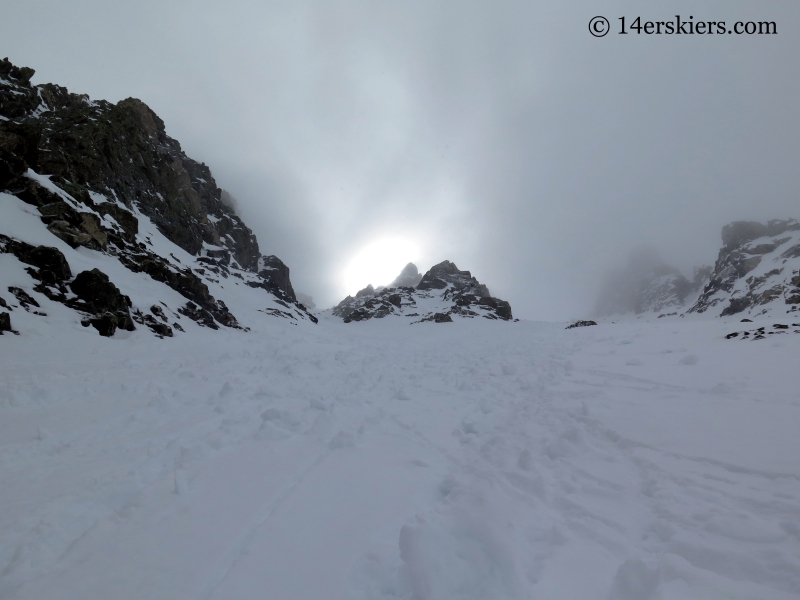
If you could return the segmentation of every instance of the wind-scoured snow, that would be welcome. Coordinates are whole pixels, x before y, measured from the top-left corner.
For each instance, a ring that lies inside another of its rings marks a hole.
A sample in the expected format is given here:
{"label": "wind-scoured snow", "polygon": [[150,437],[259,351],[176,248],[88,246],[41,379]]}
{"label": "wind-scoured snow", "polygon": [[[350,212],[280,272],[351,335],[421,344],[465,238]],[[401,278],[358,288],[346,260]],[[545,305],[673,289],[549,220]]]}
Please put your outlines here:
{"label": "wind-scoured snow", "polygon": [[142,329],[105,338],[77,325],[37,329],[30,314],[20,336],[0,336],[0,597],[7,599],[431,599],[537,599],[584,600],[787,599],[800,597],[800,376],[796,367],[800,336],[785,335],[743,345],[723,338],[733,325],[721,319],[620,323],[565,330],[563,324],[466,320],[440,324],[388,319],[346,324],[334,316],[301,328],[284,319],[247,319],[252,331],[195,328],[186,335],[161,340]]}

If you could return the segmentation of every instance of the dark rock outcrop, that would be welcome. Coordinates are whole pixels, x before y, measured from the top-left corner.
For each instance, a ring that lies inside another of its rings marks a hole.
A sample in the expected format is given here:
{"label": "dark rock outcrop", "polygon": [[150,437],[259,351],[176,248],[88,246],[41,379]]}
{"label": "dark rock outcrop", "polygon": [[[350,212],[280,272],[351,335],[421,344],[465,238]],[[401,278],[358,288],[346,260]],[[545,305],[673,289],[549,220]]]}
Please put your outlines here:
{"label": "dark rock outcrop", "polygon": [[445,323],[449,323],[453,322],[451,315],[447,313],[435,313],[428,317],[422,319],[417,322],[426,322]]}
{"label": "dark rock outcrop", "polygon": [[[238,323],[222,301],[217,300],[211,295],[207,286],[197,275],[187,268],[179,269],[162,257],[145,249],[120,256],[120,262],[133,272],[142,272],[146,273],[155,280],[164,283],[188,299],[198,304],[200,308],[209,318],[193,319],[201,325],[210,326],[214,329],[218,328],[214,322],[215,320],[225,326],[230,327],[238,327]],[[197,311],[190,311],[190,318]]]}
{"label": "dark rock outcrop", "polygon": [[288,267],[276,256],[262,256],[258,264],[260,281],[252,282],[247,283],[252,287],[260,287],[268,291],[284,301],[288,302],[297,303],[297,299],[290,280],[290,272]]}
{"label": "dark rock outcrop", "polygon": [[0,335],[4,332],[10,332],[12,331],[10,318],[10,314],[6,312],[0,312]]}
{"label": "dark rock outcrop", "polygon": [[[128,330],[135,330],[129,311],[130,299],[126,296],[122,295],[106,275],[97,269],[80,273],[72,282],[67,283],[72,277],[71,269],[64,255],[57,248],[42,246],[35,246],[0,235],[0,252],[12,253],[22,262],[31,266],[27,270],[34,280],[40,282],[33,289],[52,300],[60,302],[87,315],[83,322],[95,326],[101,335],[112,336],[118,327]],[[44,314],[32,308],[40,308],[40,304],[29,294],[20,288],[13,287],[9,289],[23,308],[35,314]],[[68,287],[75,294],[76,298],[68,298]]]}
{"label": "dark rock outcrop", "polygon": [[[772,325],[772,330],[768,331],[766,325],[755,329],[729,333],[725,337],[726,339],[755,340],[761,340],[766,338],[770,335],[778,335],[791,333],[800,334],[800,323],[795,322],[790,324],[784,323],[776,323]],[[742,321],[749,321],[746,318]]]}
{"label": "dark rock outcrop", "polygon": [[[66,284],[72,277],[71,269],[63,253],[55,247],[35,246],[0,235],[0,253],[9,253],[15,255],[22,263],[31,265],[24,270],[37,282],[33,287],[34,291],[38,292],[52,300],[69,305],[67,299],[68,289]],[[28,310],[31,305],[40,306],[35,300],[22,290],[18,290],[15,294],[18,299],[22,293],[25,297],[20,305]],[[37,310],[35,314],[41,314]]]}
{"label": "dark rock outcrop", "polygon": [[68,263],[62,252],[56,248],[43,246],[35,246],[0,235],[0,253],[12,253],[22,262],[31,266],[36,269],[27,271],[36,279],[47,285],[55,285],[71,278],[72,274]]}
{"label": "dark rock outcrop", "polygon": [[91,270],[79,273],[69,285],[77,299],[72,305],[76,308],[91,314],[88,322],[98,330],[101,335],[110,337],[114,334],[117,328],[133,331],[135,327],[129,311],[131,304],[130,298],[122,294],[118,288],[111,282],[106,274],[95,268]]}
{"label": "dark rock outcrop", "polygon": [[41,308],[40,304],[29,294],[21,288],[14,286],[9,286],[8,290],[14,297],[20,306],[27,311],[42,316],[46,316],[46,314],[32,309],[36,308]]}
{"label": "dark rock outcrop", "polygon": [[571,329],[590,326],[595,326],[598,324],[594,321],[590,320],[580,320],[572,323],[564,329]]}

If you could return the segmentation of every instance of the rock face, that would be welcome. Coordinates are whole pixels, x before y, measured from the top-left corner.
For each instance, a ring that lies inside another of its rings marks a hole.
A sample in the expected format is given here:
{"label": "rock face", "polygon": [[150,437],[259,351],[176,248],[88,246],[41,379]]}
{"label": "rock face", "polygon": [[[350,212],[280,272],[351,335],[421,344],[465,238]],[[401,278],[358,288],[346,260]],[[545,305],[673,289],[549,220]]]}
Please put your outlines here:
{"label": "rock face", "polygon": [[[256,237],[234,212],[235,200],[218,188],[207,166],[188,158],[177,141],[166,135],[164,122],[139,99],[130,98],[114,104],[71,93],[56,84],[31,85],[32,69],[13,66],[7,59],[0,61],[0,190],[36,208],[45,229],[72,248],[93,250],[116,260],[133,273],[142,273],[180,293],[188,303],[172,312],[177,319],[181,313],[209,328],[240,326],[223,301],[213,295],[208,286],[233,276],[248,286],[265,290],[265,303],[274,297],[297,318],[315,320],[297,302],[287,267],[278,257],[261,255]],[[101,332],[133,328],[132,318],[165,337],[164,322],[151,313],[145,317],[139,308],[113,308],[84,296],[81,308],[66,300],[75,285],[89,294],[111,293],[98,274],[92,275],[92,285],[86,289],[78,278],[64,287],[72,277],[68,261],[59,249],[26,244],[0,226],[0,252],[11,253],[28,266],[36,291],[97,319],[116,320],[116,327],[103,323]],[[192,258],[188,262],[155,245],[153,230]]]}
{"label": "rock face", "polygon": [[693,300],[706,281],[711,267],[702,267],[695,269],[692,280],[687,279],[680,271],[664,263],[655,251],[646,247],[639,247],[631,253],[625,268],[611,271],[607,275],[597,300],[594,313],[599,316],[606,316],[629,313],[639,314],[650,313],[660,314],[683,311],[689,300]]}
{"label": "rock face", "polygon": [[793,219],[783,220],[771,220],[766,224],[742,221],[732,223],[722,228],[723,245],[708,282],[695,304],[689,310],[690,314],[710,312],[720,317],[742,313],[752,316],[773,313],[777,315],[800,311],[800,222]]}
{"label": "rock face", "polygon": [[[471,275],[470,271],[460,271],[451,261],[445,261],[434,266],[420,278],[417,286],[392,286],[375,291],[371,285],[358,292],[356,297],[348,296],[332,310],[332,314],[343,319],[345,323],[386,317],[391,315],[411,318],[413,323],[428,321],[439,323],[453,322],[453,317],[472,318],[479,316],[489,319],[512,320],[511,308],[508,302],[490,296],[488,288]],[[419,277],[416,266],[409,263],[395,281],[408,281]]]}

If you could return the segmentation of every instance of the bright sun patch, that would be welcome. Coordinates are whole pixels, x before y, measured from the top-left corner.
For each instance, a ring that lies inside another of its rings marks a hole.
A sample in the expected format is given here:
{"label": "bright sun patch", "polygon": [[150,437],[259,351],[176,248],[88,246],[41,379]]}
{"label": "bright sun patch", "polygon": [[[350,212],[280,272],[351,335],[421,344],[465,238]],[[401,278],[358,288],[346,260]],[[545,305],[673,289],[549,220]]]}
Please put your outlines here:
{"label": "bright sun patch", "polygon": [[414,242],[406,238],[393,237],[382,238],[369,244],[361,249],[348,264],[343,273],[343,280],[348,293],[352,294],[370,284],[376,286],[389,284],[397,277],[404,266],[418,258],[418,247]]}

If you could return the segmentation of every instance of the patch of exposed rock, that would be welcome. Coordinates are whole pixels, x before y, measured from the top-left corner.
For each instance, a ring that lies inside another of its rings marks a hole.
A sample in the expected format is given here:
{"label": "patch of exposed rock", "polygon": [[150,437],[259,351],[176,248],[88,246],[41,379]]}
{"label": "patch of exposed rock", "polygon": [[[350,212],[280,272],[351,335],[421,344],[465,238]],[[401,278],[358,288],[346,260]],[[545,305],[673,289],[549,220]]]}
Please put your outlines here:
{"label": "patch of exposed rock", "polygon": [[[775,323],[770,327],[764,326],[753,329],[733,332],[724,336],[730,340],[734,339],[745,340],[761,340],[766,338],[771,335],[778,335],[791,333],[800,334],[800,323]],[[742,321],[750,321],[746,319]]]}
{"label": "patch of exposed rock", "polygon": [[0,336],[5,332],[11,332],[13,331],[11,327],[10,314],[7,312],[0,312]]}
{"label": "patch of exposed rock", "polygon": [[598,324],[594,321],[590,320],[578,320],[569,325],[564,329],[571,329],[591,326],[595,326]]}
{"label": "patch of exposed rock", "polygon": [[78,274],[69,285],[76,298],[71,305],[93,315],[83,323],[92,326],[103,336],[112,336],[118,328],[131,331],[135,329],[130,313],[131,301],[129,297],[122,294],[118,288],[110,281],[108,276],[96,268],[89,271],[84,271]]}
{"label": "patch of exposed rock", "polygon": [[[26,271],[37,283],[32,289],[52,300],[60,302],[81,313],[84,326],[93,325],[102,336],[112,336],[118,328],[131,331],[135,329],[130,311],[131,303],[130,298],[122,294],[106,275],[98,269],[81,272],[73,279],[70,267],[62,252],[56,248],[43,246],[35,246],[0,235],[0,253],[9,253],[15,255],[22,263],[27,264]],[[41,312],[35,309],[41,308],[36,299],[22,289],[13,286],[8,288],[18,303],[17,307],[44,316]],[[4,308],[14,309],[4,301],[0,299]]]}

